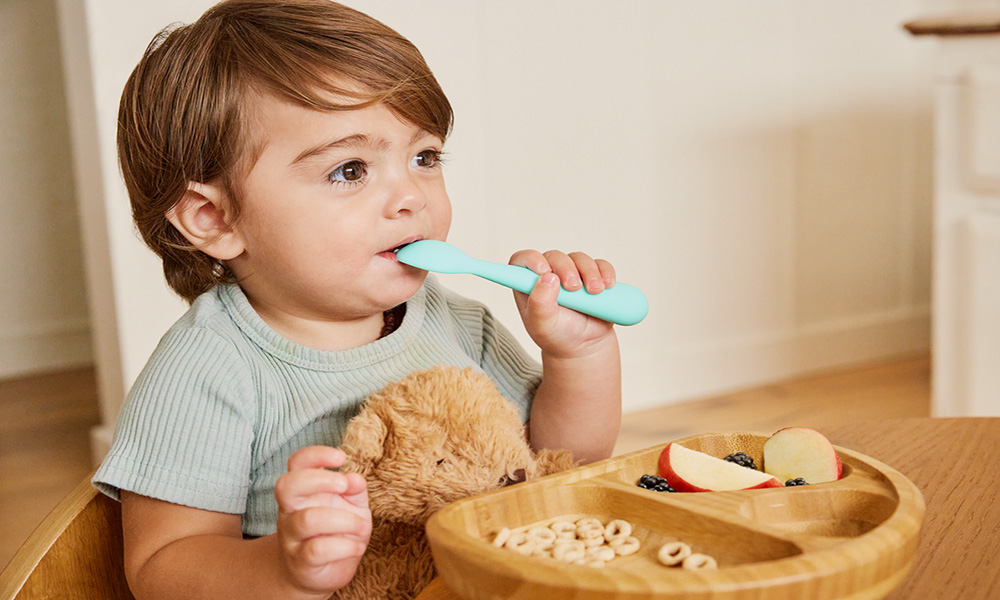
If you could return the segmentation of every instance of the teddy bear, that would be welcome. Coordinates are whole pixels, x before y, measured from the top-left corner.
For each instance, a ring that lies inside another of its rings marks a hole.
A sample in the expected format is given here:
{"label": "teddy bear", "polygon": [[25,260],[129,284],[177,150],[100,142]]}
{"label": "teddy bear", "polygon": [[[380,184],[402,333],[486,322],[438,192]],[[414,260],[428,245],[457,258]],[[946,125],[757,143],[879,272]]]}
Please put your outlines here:
{"label": "teddy bear", "polygon": [[348,457],[340,471],[361,473],[366,479],[374,529],[367,550],[351,583],[332,597],[339,599],[413,598],[433,579],[435,571],[424,527],[430,515],[450,502],[577,466],[569,452],[546,450],[533,452],[526,439],[525,428],[515,407],[504,398],[489,377],[470,368],[442,366],[415,372],[369,396],[346,428],[341,447]]}

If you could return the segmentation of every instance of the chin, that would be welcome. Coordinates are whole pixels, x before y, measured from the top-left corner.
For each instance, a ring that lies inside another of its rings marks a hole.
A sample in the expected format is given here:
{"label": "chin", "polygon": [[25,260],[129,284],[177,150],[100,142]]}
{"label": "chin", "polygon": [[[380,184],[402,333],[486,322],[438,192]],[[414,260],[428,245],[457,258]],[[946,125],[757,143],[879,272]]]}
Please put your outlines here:
{"label": "chin", "polygon": [[382,288],[384,292],[383,298],[388,305],[387,309],[392,308],[409,300],[419,291],[427,277],[427,271],[419,271],[404,278],[396,280]]}

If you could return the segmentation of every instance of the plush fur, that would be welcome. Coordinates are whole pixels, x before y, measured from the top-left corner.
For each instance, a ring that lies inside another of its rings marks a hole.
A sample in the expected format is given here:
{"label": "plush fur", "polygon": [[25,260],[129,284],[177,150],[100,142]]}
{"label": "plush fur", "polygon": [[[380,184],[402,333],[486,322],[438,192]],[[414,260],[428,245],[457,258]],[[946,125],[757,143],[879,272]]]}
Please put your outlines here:
{"label": "plush fur", "polygon": [[499,488],[508,484],[565,470],[576,465],[567,451],[542,450],[536,454],[529,447],[519,415],[487,376],[475,373],[471,368],[440,367],[416,372],[372,395],[349,423],[341,446],[349,458],[341,470],[360,473],[367,479],[373,522],[372,540],[352,582],[333,597],[341,599],[415,598],[436,573],[423,527],[431,514],[450,502]]}

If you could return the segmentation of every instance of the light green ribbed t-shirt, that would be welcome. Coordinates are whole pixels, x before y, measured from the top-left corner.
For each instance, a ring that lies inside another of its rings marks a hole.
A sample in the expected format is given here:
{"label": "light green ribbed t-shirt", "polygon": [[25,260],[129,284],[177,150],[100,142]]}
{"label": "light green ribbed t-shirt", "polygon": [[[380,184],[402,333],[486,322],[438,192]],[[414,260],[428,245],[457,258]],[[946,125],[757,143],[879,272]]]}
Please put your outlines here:
{"label": "light green ribbed t-shirt", "polygon": [[471,366],[488,374],[527,421],[531,402],[541,376],[541,368],[482,304],[457,296],[430,278],[409,302],[403,322],[394,333],[362,347],[339,351],[321,351],[293,343],[268,327],[252,308],[239,286],[219,286],[197,298],[185,315],[165,334],[129,393],[118,420],[112,448],[92,480],[101,491],[117,499],[121,489],[183,505],[242,516],[244,533],[255,537],[275,532],[277,507],[273,492],[276,479],[286,471],[288,456],[304,446],[319,444],[338,446],[347,423],[368,395],[416,370],[440,365]]}

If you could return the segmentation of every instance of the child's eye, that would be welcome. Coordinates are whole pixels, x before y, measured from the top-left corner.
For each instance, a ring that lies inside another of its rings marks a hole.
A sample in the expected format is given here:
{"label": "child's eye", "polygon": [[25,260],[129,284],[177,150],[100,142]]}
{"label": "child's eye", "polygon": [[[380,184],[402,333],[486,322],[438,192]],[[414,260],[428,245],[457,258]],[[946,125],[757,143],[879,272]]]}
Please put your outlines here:
{"label": "child's eye", "polygon": [[356,159],[351,159],[335,167],[329,176],[329,179],[334,182],[352,183],[357,182],[363,179],[367,173],[367,167],[365,163]]}
{"label": "child's eye", "polygon": [[426,168],[433,168],[439,166],[442,160],[442,154],[440,151],[433,149],[425,149],[417,154],[411,161],[411,165],[415,167]]}

